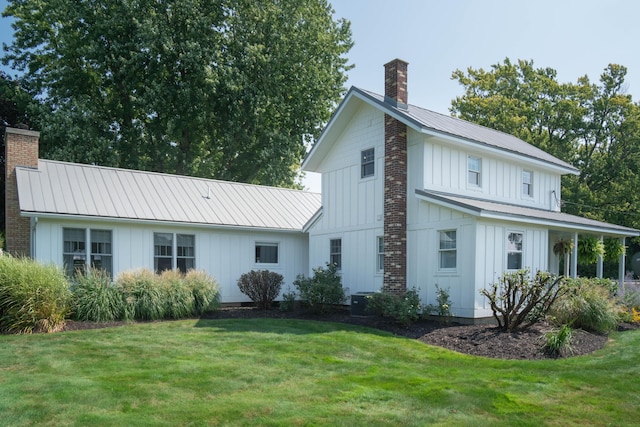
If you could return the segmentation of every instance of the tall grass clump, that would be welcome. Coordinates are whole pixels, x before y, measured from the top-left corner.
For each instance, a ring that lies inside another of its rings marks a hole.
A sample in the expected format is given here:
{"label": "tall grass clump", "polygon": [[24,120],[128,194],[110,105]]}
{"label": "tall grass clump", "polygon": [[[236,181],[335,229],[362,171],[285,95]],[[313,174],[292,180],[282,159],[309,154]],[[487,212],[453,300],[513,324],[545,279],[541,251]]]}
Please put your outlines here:
{"label": "tall grass clump", "polygon": [[16,258],[9,256],[1,256],[0,261],[0,331],[12,333],[54,332],[62,329],[71,310],[71,295],[68,283],[63,272],[57,267],[53,265],[43,265],[35,261],[25,258]]}
{"label": "tall grass clump", "polygon": [[219,286],[215,279],[203,271],[197,270],[189,270],[184,277],[184,281],[186,285],[192,292],[194,299],[194,315],[201,315],[218,309],[220,305],[220,293]]}
{"label": "tall grass clump", "polygon": [[177,319],[190,317],[194,315],[195,301],[193,293],[189,286],[185,283],[184,276],[179,270],[164,270],[159,277],[159,284],[165,303],[164,312],[166,318]]}
{"label": "tall grass clump", "polygon": [[140,270],[121,272],[116,279],[116,284],[123,296],[125,308],[125,318],[128,320],[156,320],[164,318],[166,304],[155,274],[147,269]]}
{"label": "tall grass clump", "polygon": [[559,324],[571,324],[574,328],[599,333],[607,333],[612,331],[617,327],[618,319],[618,309],[616,300],[612,293],[616,289],[615,284],[608,280],[580,278],[570,281],[567,292],[558,298],[553,304],[549,313]]}
{"label": "tall grass clump", "polygon": [[121,320],[125,315],[124,302],[121,292],[112,282],[111,278],[108,273],[103,270],[95,269],[83,275],[76,275],[72,286],[73,300],[73,309],[75,319],[83,321],[105,322],[110,321]]}

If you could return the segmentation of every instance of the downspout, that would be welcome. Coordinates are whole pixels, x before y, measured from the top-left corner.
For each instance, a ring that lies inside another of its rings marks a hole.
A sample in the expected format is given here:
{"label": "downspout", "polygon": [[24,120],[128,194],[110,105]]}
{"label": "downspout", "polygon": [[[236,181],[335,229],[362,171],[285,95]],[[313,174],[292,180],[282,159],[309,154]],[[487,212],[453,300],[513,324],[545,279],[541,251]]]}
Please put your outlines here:
{"label": "downspout", "polygon": [[33,260],[37,259],[36,258],[36,230],[38,221],[38,217],[31,217],[30,224],[30,258]]}

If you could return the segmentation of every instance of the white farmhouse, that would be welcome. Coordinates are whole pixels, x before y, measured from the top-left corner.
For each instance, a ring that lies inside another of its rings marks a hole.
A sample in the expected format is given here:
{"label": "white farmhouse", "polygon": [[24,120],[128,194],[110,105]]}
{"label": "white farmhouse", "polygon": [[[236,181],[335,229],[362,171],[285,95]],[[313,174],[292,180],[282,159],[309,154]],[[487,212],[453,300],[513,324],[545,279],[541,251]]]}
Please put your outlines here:
{"label": "white farmhouse", "polygon": [[[579,234],[621,238],[640,235],[637,230],[561,213],[561,175],[579,173],[574,167],[510,135],[407,104],[407,62],[395,60],[385,65],[385,96],[351,87],[302,165],[304,170],[322,173],[322,195],[302,191],[38,159],[38,132],[11,128],[6,129],[6,240],[9,253],[28,255],[42,262],[58,264],[70,272],[77,268],[101,267],[115,276],[126,270],[145,268],[153,270],[198,268],[207,271],[220,282],[223,303],[247,302],[235,284],[240,275],[252,269],[268,269],[282,274],[290,285],[298,274],[310,274],[312,268],[331,262],[339,265],[344,286],[352,293],[381,290],[400,293],[414,286],[420,289],[422,302],[435,303],[435,286],[449,288],[454,312],[461,318],[477,319],[491,316],[487,302],[478,292],[506,271],[525,268],[558,272],[559,260],[551,248],[559,239],[577,240]],[[576,275],[577,250],[571,256],[571,274]],[[624,274],[624,256],[620,263],[621,281]]]}

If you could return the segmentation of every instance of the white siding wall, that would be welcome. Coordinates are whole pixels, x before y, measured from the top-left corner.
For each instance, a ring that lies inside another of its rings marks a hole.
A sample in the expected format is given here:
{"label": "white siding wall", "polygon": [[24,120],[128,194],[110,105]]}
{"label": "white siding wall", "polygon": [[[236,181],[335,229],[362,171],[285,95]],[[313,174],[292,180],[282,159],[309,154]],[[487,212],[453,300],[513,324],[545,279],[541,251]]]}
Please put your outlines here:
{"label": "white siding wall", "polygon": [[[560,175],[532,167],[524,163],[515,163],[507,160],[489,156],[486,152],[478,151],[468,151],[452,145],[435,137],[425,138],[424,147],[424,172],[423,189],[453,193],[473,197],[481,197],[498,202],[515,204],[543,209],[559,209],[552,202],[552,190],[560,199]],[[482,159],[482,184],[480,188],[467,184],[467,160],[469,155]],[[533,172],[533,197],[522,194],[522,176],[523,168]]]}
{"label": "white siding wall", "polygon": [[[382,274],[377,271],[376,260],[377,236],[383,236],[384,121],[382,112],[363,103],[355,113],[350,122],[338,139],[322,164],[322,194],[323,214],[309,231],[310,248],[309,275],[312,268],[323,266],[329,261],[329,240],[338,238],[342,239],[342,267],[341,271],[343,286],[349,289],[350,293],[379,290],[382,286]],[[361,179],[361,152],[370,148],[375,148],[375,176]]]}
{"label": "white siding wall", "polygon": [[[237,280],[240,275],[254,269],[267,269],[284,275],[283,291],[287,291],[298,274],[305,274],[308,270],[308,239],[306,234],[298,233],[259,232],[223,230],[177,226],[172,227],[161,225],[138,225],[131,223],[112,223],[73,221],[56,221],[40,218],[36,228],[37,250],[35,258],[42,262],[63,265],[63,227],[88,228],[112,230],[113,246],[113,264],[114,276],[124,271],[141,268],[154,269],[154,246],[153,233],[159,232],[195,235],[196,268],[207,272],[217,280],[221,287],[222,302],[244,302],[250,300],[237,288]],[[277,265],[255,263],[255,242],[279,244],[279,261]]]}

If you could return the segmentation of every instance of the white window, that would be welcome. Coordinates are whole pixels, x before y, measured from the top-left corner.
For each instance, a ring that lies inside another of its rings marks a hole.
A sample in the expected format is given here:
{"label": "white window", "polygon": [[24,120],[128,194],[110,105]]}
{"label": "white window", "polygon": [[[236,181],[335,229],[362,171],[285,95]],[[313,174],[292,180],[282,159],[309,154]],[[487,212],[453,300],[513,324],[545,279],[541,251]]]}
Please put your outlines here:
{"label": "white window", "polygon": [[533,171],[523,170],[522,177],[522,191],[523,195],[528,196],[533,196]]}
{"label": "white window", "polygon": [[[75,274],[80,273],[85,273],[88,267],[103,270],[110,275],[112,275],[112,234],[111,230],[89,230],[89,236],[87,236],[87,229],[81,228],[63,228],[63,260],[66,273],[71,277]],[[89,258],[87,258],[87,247],[90,248]],[[86,245],[88,237],[90,244]]]}
{"label": "white window", "polygon": [[378,236],[377,239],[377,271],[380,272],[384,271],[384,257],[385,253],[384,244],[384,237],[382,236]]}
{"label": "white window", "polygon": [[481,186],[482,181],[481,178],[482,161],[480,158],[469,156],[468,159],[468,183],[475,186]]}
{"label": "white window", "polygon": [[184,273],[191,269],[195,268],[195,236],[191,235],[168,233],[154,233],[154,269],[158,274],[166,270],[177,269]]}
{"label": "white window", "polygon": [[457,268],[457,234],[456,230],[444,230],[439,232],[439,269],[444,270],[452,270]]}
{"label": "white window", "polygon": [[335,264],[338,270],[342,269],[341,268],[341,239],[330,239],[330,263]]}
{"label": "white window", "polygon": [[374,176],[375,172],[375,152],[374,147],[370,149],[364,150],[361,153],[361,178],[364,178]]}
{"label": "white window", "polygon": [[521,233],[512,232],[508,234],[507,245],[507,268],[510,270],[515,270],[522,269],[523,263],[522,264],[523,253],[522,249],[523,245],[523,234]]}
{"label": "white window", "polygon": [[278,243],[255,243],[255,262],[262,264],[278,264]]}

